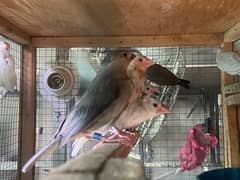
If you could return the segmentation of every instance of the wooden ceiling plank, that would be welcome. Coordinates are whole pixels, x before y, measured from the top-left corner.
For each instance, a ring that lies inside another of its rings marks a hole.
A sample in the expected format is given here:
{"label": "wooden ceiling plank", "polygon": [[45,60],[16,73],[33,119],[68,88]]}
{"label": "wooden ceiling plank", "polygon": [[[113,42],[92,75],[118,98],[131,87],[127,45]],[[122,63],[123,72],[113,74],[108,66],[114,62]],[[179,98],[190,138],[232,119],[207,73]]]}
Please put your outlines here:
{"label": "wooden ceiling plank", "polygon": [[36,47],[140,47],[163,46],[185,46],[200,45],[215,46],[219,46],[222,42],[222,33],[217,33],[215,34],[185,34],[179,35],[145,36],[105,36],[101,37],[97,36],[96,37],[92,36],[88,37],[32,37],[32,45]]}
{"label": "wooden ceiling plank", "polygon": [[31,37],[27,34],[21,30],[17,27],[12,24],[4,19],[5,18],[0,17],[0,34],[17,42],[18,43],[25,45],[27,45],[31,43]]}
{"label": "wooden ceiling plank", "polygon": [[213,1],[191,0],[153,0],[149,1],[123,0],[105,0],[97,1],[75,0],[65,1],[67,0],[58,0],[57,3],[53,0],[46,1],[38,0],[0,0],[0,15],[13,24],[32,36],[60,36],[64,37],[95,36],[128,36],[180,34],[196,34],[224,32],[235,24],[240,21],[240,1],[232,0],[217,0]]}
{"label": "wooden ceiling plank", "polygon": [[238,23],[226,31],[225,30],[224,37],[224,42],[233,42],[240,39],[240,22]]}

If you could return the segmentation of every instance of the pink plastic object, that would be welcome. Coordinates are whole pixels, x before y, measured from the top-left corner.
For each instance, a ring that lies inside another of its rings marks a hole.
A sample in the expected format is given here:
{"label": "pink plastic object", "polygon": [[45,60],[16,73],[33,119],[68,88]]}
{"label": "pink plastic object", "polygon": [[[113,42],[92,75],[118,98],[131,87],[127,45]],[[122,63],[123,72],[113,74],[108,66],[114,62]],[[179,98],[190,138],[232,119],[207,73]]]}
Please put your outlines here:
{"label": "pink plastic object", "polygon": [[205,134],[204,131],[205,127],[204,124],[197,124],[190,130],[187,141],[185,142],[180,151],[179,156],[181,171],[190,170],[191,170],[201,165],[205,158],[207,153],[208,153],[210,147],[215,148],[218,143],[217,137],[211,134]]}

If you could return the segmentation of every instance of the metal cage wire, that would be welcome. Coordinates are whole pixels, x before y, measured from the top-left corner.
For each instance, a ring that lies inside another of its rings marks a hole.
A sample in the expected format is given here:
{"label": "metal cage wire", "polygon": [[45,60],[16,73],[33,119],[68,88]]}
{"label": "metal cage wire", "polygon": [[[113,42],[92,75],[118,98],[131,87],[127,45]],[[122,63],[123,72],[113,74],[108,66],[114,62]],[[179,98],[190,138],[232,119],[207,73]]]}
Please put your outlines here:
{"label": "metal cage wire", "polygon": [[0,36],[0,41],[7,41],[10,45],[10,54],[14,57],[15,61],[15,69],[17,76],[17,92],[9,93],[3,98],[0,104],[0,180],[13,180],[17,179],[18,171],[19,149],[18,151],[19,145],[19,136],[20,136],[19,132],[20,114],[19,115],[20,109],[20,93],[21,95],[20,88],[21,68],[22,46],[7,38]]}
{"label": "metal cage wire", "polygon": [[[213,93],[219,93],[220,86],[219,71],[216,67],[215,57],[216,53],[216,48],[210,47],[181,47],[181,53],[179,56],[180,62],[184,64],[183,71],[179,71],[184,78],[190,80],[192,89],[188,91],[180,89],[176,101],[172,100],[172,106],[171,113],[167,115],[163,123],[160,123],[161,127],[155,126],[148,128],[146,134],[134,151],[135,155],[144,161],[145,165],[146,178],[150,179],[154,179],[161,173],[167,172],[179,167],[178,158],[177,158],[179,150],[187,136],[188,131],[193,125],[204,121],[206,112],[201,102],[197,102],[200,96],[202,95],[200,89],[204,88],[208,98]],[[104,56],[104,49],[82,48],[59,49],[53,48],[37,48],[37,77],[38,83],[37,109],[36,150],[46,144],[63,118],[66,116],[77,98],[81,95],[81,88],[84,84],[84,80],[91,76],[90,80],[95,76],[95,72],[99,68],[99,64]],[[59,100],[55,100],[54,104],[49,102],[48,98],[41,95],[40,91],[42,87],[39,85],[41,80],[41,72],[45,71],[51,67],[60,64],[65,67],[69,67],[69,64],[75,66],[80,74],[80,87],[74,87],[80,91],[78,95],[69,94],[68,96],[72,96],[72,99],[63,103]],[[45,175],[47,169],[54,167],[63,163],[69,159],[69,154],[71,150],[71,144],[59,150],[46,159],[37,162],[35,170],[35,180]],[[154,47],[152,48],[137,48],[145,55],[161,63],[164,66],[171,68],[171,64],[178,53],[178,47]],[[221,159],[220,164],[215,164],[211,162],[211,154],[204,164],[205,168],[213,168],[222,166],[224,161],[223,156],[223,145],[221,119],[219,121],[220,153]],[[169,176],[168,179],[192,179],[205,169],[201,168],[175,176]],[[187,117],[194,104],[197,104],[189,119]],[[92,144],[85,145],[82,152],[89,150]],[[207,108],[207,114],[210,114],[209,105],[210,99],[208,99]],[[92,67],[85,64],[87,60]],[[215,89],[217,92],[211,92],[210,89]],[[171,95],[174,93],[170,91],[169,94]]]}

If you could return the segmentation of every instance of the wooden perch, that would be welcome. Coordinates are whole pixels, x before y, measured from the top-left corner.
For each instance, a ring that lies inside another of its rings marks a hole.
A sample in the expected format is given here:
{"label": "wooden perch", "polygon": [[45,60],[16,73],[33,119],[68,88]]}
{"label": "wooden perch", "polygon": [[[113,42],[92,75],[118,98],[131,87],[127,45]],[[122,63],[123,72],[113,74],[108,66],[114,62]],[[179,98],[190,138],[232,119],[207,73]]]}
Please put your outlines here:
{"label": "wooden perch", "polygon": [[96,149],[92,150],[85,154],[81,155],[77,158],[72,160],[61,166],[50,171],[47,177],[44,177],[44,180],[96,180],[94,179],[103,180],[123,180],[121,179],[128,180],[139,180],[144,179],[144,170],[142,162],[138,160],[128,159],[126,158],[131,150],[131,148],[125,145],[122,145],[115,143],[111,144],[104,144],[100,147]]}

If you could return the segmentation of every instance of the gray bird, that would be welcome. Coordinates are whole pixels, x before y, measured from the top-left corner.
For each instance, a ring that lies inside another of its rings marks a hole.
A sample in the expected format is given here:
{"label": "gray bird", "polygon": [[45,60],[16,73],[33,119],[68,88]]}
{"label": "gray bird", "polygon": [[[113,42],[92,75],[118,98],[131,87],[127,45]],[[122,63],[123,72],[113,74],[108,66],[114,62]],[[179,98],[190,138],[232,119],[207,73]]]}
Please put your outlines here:
{"label": "gray bird", "polygon": [[178,77],[166,68],[165,68],[158,64],[155,64],[153,65],[147,69],[145,75],[147,79],[159,85],[173,86],[178,85],[187,89],[191,88],[189,87],[190,81],[178,78]]}
{"label": "gray bird", "polygon": [[[114,125],[116,129],[125,129],[134,128],[141,124],[143,122],[160,114],[170,113],[169,112],[168,108],[164,105],[163,106],[162,102],[155,97],[157,92],[158,92],[158,88],[153,86],[147,86],[144,91],[142,96],[138,98],[132,103],[129,106],[126,110],[122,112],[118,119],[115,121]],[[93,137],[94,136],[90,136],[86,137],[83,137],[75,140],[73,144],[73,147],[71,155],[73,157],[75,157],[83,146],[90,138],[90,141]],[[109,128],[105,126],[97,130],[97,132],[102,134],[106,134]],[[117,142],[127,138],[125,137],[121,138],[121,137],[118,139],[116,138],[108,140],[111,142]],[[104,142],[109,141],[107,140],[109,139],[105,138]]]}
{"label": "gray bird", "polygon": [[[100,70],[98,74],[90,84],[88,88],[76,104],[71,112],[59,127],[50,142],[36,153],[22,168],[22,172],[26,172],[34,165],[35,161],[42,157],[44,155],[53,152],[57,148],[61,147],[70,141],[86,135],[99,128],[107,124],[111,125],[128,106],[130,102],[134,101],[139,96],[141,87],[138,89],[138,79],[130,76],[135,75],[129,71],[140,69],[141,71],[145,71],[150,66],[155,63],[143,56],[137,56],[133,53],[124,51],[122,52],[118,52],[113,55],[113,61]],[[141,66],[134,68],[134,61],[140,62]]]}

